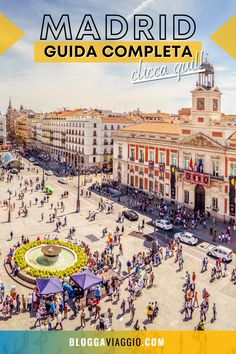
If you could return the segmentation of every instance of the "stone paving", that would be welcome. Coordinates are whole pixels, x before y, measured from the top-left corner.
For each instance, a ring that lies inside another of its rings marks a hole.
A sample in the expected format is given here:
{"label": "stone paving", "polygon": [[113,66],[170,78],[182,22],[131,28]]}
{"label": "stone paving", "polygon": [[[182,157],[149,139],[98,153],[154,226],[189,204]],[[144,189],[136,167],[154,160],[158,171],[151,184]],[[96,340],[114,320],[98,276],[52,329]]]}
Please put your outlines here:
{"label": "stone paving", "polygon": [[[104,313],[110,306],[114,313],[112,329],[132,329],[136,319],[139,319],[141,327],[145,326],[149,329],[193,329],[199,320],[199,309],[194,310],[193,319],[188,321],[183,321],[183,315],[179,312],[183,304],[184,295],[182,287],[186,270],[197,272],[197,288],[200,299],[202,290],[205,286],[210,294],[210,307],[206,328],[210,330],[223,329],[236,329],[236,324],[234,319],[236,311],[236,287],[230,281],[229,276],[218,280],[213,283],[209,283],[210,271],[200,274],[201,260],[207,251],[208,244],[195,247],[183,246],[184,252],[184,268],[183,272],[177,272],[177,267],[172,258],[164,261],[158,268],[154,268],[155,279],[153,288],[143,290],[142,295],[135,301],[136,311],[134,322],[130,323],[130,313],[121,316],[120,303],[112,305],[106,298],[102,300],[101,305]],[[54,188],[55,192],[50,198],[50,202],[44,208],[34,205],[29,209],[29,214],[26,218],[17,216],[18,207],[22,201],[12,199],[16,204],[16,209],[12,214],[12,223],[7,223],[7,211],[6,207],[0,207],[1,232],[0,237],[2,255],[0,275],[6,286],[8,291],[14,283],[18,293],[27,295],[28,290],[17,283],[4,272],[3,261],[8,251],[10,246],[20,239],[22,234],[34,241],[38,235],[53,234],[55,230],[55,225],[48,222],[48,216],[51,202],[56,203],[64,190],[69,190],[69,198],[64,200],[66,208],[62,215],[67,215],[67,224],[59,234],[59,239],[65,239],[68,234],[69,227],[74,226],[76,230],[76,238],[90,244],[92,250],[102,251],[106,241],[101,232],[105,225],[109,230],[114,231],[118,212],[123,210],[124,206],[114,203],[114,214],[98,213],[95,221],[89,222],[86,218],[89,211],[96,211],[100,197],[93,193],[91,198],[81,198],[81,210],[79,214],[75,212],[77,189],[76,191],[77,178],[72,179],[68,185],[60,185],[55,176],[49,176],[46,182]],[[125,220],[124,224],[125,230],[121,240],[125,254],[121,256],[122,270],[126,272],[126,262],[135,253],[141,250],[147,250],[151,243],[145,239],[129,236],[130,232],[137,231],[138,222],[132,222]],[[28,313],[20,313],[7,320],[0,319],[0,328],[9,330],[31,329],[36,319],[30,317]],[[157,301],[160,309],[158,317],[151,323],[147,321],[146,308],[149,301]],[[12,183],[1,182],[1,200],[7,199],[7,191],[9,187],[12,191],[19,190],[20,181],[15,178]],[[63,321],[64,329],[80,330],[80,316],[72,320],[70,311],[67,319]],[[42,200],[43,192],[28,192],[25,197],[26,204],[37,196]],[[216,321],[211,321],[212,315],[211,309],[213,302],[216,302],[218,316]],[[121,299],[129,296],[126,290],[128,280],[125,280],[121,290]],[[97,323],[88,319],[85,329],[96,329]],[[35,173],[23,171],[24,178],[35,178]],[[146,234],[153,232],[153,227],[146,225],[144,230]],[[233,260],[229,267],[230,271],[236,263],[235,254]],[[11,230],[15,235],[12,241],[8,241]],[[41,212],[45,213],[44,221],[41,221]],[[209,270],[215,261],[211,259]],[[118,254],[118,248],[113,253]],[[150,220],[146,216],[145,221]],[[141,221],[143,216],[139,215]],[[38,167],[41,176],[41,169]]]}

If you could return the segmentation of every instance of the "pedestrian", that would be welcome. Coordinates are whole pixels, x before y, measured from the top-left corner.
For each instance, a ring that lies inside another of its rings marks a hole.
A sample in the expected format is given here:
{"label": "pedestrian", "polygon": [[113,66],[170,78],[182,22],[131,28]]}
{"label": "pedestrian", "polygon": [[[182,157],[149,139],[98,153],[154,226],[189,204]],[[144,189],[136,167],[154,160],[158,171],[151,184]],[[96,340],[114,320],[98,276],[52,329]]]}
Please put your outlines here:
{"label": "pedestrian", "polygon": [[134,319],[134,317],[136,309],[134,303],[132,303],[131,307],[130,311],[131,309],[131,316],[130,321],[131,323]]}
{"label": "pedestrian", "polygon": [[226,276],[228,276],[228,268],[227,263],[224,263],[224,276],[223,274],[224,278]]}
{"label": "pedestrian", "polygon": [[112,326],[112,322],[113,314],[110,307],[109,309],[108,307],[107,315],[109,323],[110,328]]}
{"label": "pedestrian", "polygon": [[84,328],[86,324],[85,318],[86,316],[85,311],[86,310],[82,309],[80,317],[81,321],[81,328]]}
{"label": "pedestrian", "polygon": [[212,312],[213,310],[213,321],[217,320],[216,319],[217,312],[216,309],[216,305],[217,304],[213,303]]}
{"label": "pedestrian", "polygon": [[123,297],[121,304],[122,315],[124,315],[126,311],[126,302],[124,298]]}
{"label": "pedestrian", "polygon": [[194,306],[195,308],[195,304],[197,304],[196,308],[197,307],[199,307],[198,298],[198,294],[197,290],[194,294],[193,308]]}
{"label": "pedestrian", "polygon": [[14,239],[13,238],[13,231],[11,231],[10,234],[10,240]]}
{"label": "pedestrian", "polygon": [[56,314],[56,324],[54,328],[56,330],[58,325],[59,325],[61,330],[63,330],[62,321],[62,316],[60,311],[59,310]]}
{"label": "pedestrian", "polygon": [[105,330],[105,315],[103,314],[101,314],[99,318],[99,329],[101,330]]}

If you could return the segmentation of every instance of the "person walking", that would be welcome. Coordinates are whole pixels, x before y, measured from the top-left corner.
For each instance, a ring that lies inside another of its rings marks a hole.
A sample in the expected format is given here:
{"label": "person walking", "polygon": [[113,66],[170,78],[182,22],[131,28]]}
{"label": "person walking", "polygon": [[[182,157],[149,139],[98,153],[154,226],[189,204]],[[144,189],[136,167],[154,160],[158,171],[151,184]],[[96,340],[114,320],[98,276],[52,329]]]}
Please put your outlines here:
{"label": "person walking", "polygon": [[212,318],[214,322],[216,319],[217,312],[216,309],[216,305],[217,304],[213,303],[212,312],[213,310],[213,318]]}
{"label": "person walking", "polygon": [[86,310],[82,309],[80,317],[81,321],[81,328],[84,328],[86,324],[85,318],[86,316],[85,311]]}
{"label": "person walking", "polygon": [[121,304],[122,315],[124,315],[126,311],[126,302],[124,298],[123,297]]}
{"label": "person walking", "polygon": [[133,322],[136,309],[134,303],[132,303],[131,308],[131,315],[130,322]]}
{"label": "person walking", "polygon": [[11,231],[10,234],[10,240],[14,239],[13,238],[13,231]]}
{"label": "person walking", "polygon": [[109,323],[109,327],[113,326],[112,325],[112,322],[113,314],[110,307],[109,309],[108,307],[107,315]]}
{"label": "person walking", "polygon": [[59,325],[61,330],[63,330],[62,321],[62,315],[60,311],[58,311],[56,315],[56,324],[54,328],[54,330],[56,330],[58,325]]}

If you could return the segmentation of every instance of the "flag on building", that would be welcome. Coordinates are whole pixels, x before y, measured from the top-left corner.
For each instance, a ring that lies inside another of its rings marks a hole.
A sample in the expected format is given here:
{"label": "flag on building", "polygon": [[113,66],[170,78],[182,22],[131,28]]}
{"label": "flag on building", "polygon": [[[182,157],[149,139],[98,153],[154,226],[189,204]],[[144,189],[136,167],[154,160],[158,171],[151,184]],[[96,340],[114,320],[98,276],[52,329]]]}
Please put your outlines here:
{"label": "flag on building", "polygon": [[191,157],[189,166],[192,171],[193,169],[193,161]]}
{"label": "flag on building", "polygon": [[202,159],[199,159],[197,167],[197,172],[202,172],[203,164]]}

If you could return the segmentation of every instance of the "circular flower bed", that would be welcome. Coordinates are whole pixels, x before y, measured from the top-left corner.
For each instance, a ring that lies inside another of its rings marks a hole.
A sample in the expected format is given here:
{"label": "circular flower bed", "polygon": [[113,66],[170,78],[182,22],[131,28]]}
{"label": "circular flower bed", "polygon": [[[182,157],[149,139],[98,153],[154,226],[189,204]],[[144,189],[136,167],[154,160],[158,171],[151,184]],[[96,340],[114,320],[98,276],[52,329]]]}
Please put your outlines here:
{"label": "circular flower bed", "polygon": [[[19,266],[21,270],[23,270],[28,274],[34,277],[44,278],[48,278],[53,276],[62,277],[70,276],[82,270],[82,268],[86,267],[88,261],[88,257],[81,247],[68,242],[53,240],[42,240],[38,241],[34,241],[27,244],[17,249],[14,255],[14,260]],[[31,267],[27,262],[25,258],[25,255],[27,251],[33,248],[42,245],[46,244],[54,244],[69,248],[75,252],[77,256],[77,260],[72,266],[67,268],[63,270],[51,271],[53,270],[42,270]]]}

